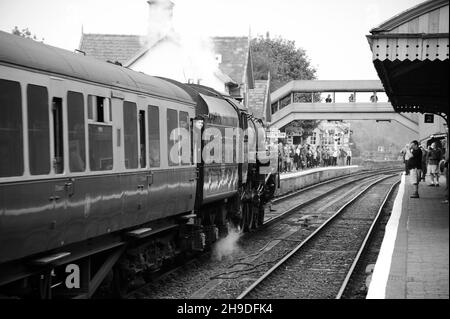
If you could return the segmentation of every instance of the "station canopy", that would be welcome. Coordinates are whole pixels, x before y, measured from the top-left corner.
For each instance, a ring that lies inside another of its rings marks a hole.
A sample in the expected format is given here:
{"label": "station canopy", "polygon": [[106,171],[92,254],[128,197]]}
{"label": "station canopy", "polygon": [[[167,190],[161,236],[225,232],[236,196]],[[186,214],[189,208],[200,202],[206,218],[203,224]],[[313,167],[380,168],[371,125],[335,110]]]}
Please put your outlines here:
{"label": "station canopy", "polygon": [[425,2],[397,15],[370,31],[371,35],[367,36],[373,55],[373,63],[381,80],[392,105],[397,112],[412,112],[448,114],[449,56],[449,0],[433,0]]}

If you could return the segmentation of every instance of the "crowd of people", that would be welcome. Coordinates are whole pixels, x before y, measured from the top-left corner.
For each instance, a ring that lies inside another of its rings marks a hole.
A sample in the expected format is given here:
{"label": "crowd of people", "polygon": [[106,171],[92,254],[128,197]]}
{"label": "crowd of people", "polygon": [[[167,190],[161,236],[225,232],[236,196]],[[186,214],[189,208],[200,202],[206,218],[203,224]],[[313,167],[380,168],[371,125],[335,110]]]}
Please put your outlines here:
{"label": "crowd of people", "polygon": [[352,154],[350,148],[345,149],[343,148],[337,148],[325,146],[316,146],[308,144],[300,144],[296,145],[292,144],[284,144],[280,142],[278,145],[278,153],[281,172],[288,172],[304,170],[304,169],[318,167],[351,165]]}
{"label": "crowd of people", "polygon": [[[411,184],[415,187],[411,196],[413,198],[419,198],[418,186],[421,181],[425,181],[425,177],[429,174],[430,180],[429,187],[438,187],[440,186],[439,182],[440,174],[445,174],[448,179],[448,154],[445,150],[440,148],[436,142],[431,143],[427,148],[421,145],[417,141],[413,141],[411,144],[407,144],[401,151],[401,152],[405,166],[405,174],[410,176]],[[448,180],[446,186],[448,194]],[[448,203],[448,198],[445,199]]]}

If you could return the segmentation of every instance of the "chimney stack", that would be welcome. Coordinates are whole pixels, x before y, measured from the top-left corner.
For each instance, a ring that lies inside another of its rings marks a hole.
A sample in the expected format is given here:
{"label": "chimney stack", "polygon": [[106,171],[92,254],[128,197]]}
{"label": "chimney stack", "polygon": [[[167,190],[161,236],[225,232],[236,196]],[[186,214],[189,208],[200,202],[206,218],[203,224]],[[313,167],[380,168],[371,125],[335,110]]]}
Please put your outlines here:
{"label": "chimney stack", "polygon": [[169,0],[148,0],[149,8],[148,33],[147,31],[147,45],[150,47],[168,35],[174,32],[172,20],[174,3]]}

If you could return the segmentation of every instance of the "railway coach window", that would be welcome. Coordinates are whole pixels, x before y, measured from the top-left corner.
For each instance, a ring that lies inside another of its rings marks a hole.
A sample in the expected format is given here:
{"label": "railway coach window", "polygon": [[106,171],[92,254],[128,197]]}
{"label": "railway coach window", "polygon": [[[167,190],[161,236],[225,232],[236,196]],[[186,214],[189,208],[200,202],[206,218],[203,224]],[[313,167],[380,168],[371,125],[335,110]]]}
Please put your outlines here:
{"label": "railway coach window", "polygon": [[153,106],[149,105],[148,108],[148,130],[149,138],[148,136],[149,142],[149,159],[150,167],[160,167],[160,137],[159,114],[159,109],[157,106]]}
{"label": "railway coach window", "polygon": [[138,167],[138,147],[137,114],[137,110],[136,103],[124,101],[123,106],[124,133],[125,160],[125,167],[128,169],[134,169]]}
{"label": "railway coach window", "polygon": [[0,177],[19,176],[23,174],[23,148],[22,125],[21,92],[20,83],[18,82],[11,81],[0,79],[0,165]]}
{"label": "railway coach window", "polygon": [[177,143],[178,137],[178,112],[173,109],[167,109],[167,136],[168,144],[167,142],[168,149],[167,147],[168,157],[168,162],[170,166],[175,166],[179,164],[179,154],[178,150],[174,148],[175,144]]}
{"label": "railway coach window", "polygon": [[64,170],[64,149],[63,126],[63,112],[62,99],[55,97],[52,100],[53,125],[54,147],[54,155],[53,164],[56,174],[61,174]]}
{"label": "railway coach window", "polygon": [[110,170],[113,168],[112,133],[112,126],[108,125],[94,124],[89,124],[89,159],[90,167],[91,171],[99,171]]}
{"label": "railway coach window", "polygon": [[140,148],[139,146],[140,152],[140,167],[145,169],[146,165],[146,143],[145,124],[146,126],[145,111],[140,109],[139,114],[139,124]]}
{"label": "railway coach window", "polygon": [[29,153],[29,157],[30,173],[33,175],[48,174],[50,170],[50,152],[49,129],[49,116],[48,95],[47,88],[42,86],[33,85],[29,84],[27,88],[27,99],[28,121]]}
{"label": "railway coach window", "polygon": [[102,97],[100,96],[88,95],[88,119],[95,122],[107,123],[112,122],[112,116],[111,103],[109,98]]}
{"label": "railway coach window", "polygon": [[69,91],[67,99],[68,107],[68,124],[69,146],[69,166],[71,172],[81,172],[85,171],[85,161],[86,157],[85,150],[85,135],[84,112],[84,106],[83,95],[82,93]]}
{"label": "railway coach window", "polygon": [[[184,136],[183,138],[190,138],[190,124],[189,114],[186,112],[180,111],[179,114],[179,127],[183,129],[187,132],[189,133],[188,136]],[[181,154],[181,164],[184,165],[188,165],[192,163],[190,148],[183,148],[180,150]],[[185,150],[187,154],[182,153],[183,149]]]}

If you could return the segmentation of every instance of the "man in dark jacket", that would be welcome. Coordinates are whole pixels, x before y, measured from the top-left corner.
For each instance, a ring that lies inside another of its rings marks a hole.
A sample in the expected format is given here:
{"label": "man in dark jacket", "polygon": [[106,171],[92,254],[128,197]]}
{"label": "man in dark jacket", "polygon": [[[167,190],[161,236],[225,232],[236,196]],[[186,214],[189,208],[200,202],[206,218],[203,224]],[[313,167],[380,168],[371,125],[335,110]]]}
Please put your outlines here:
{"label": "man in dark jacket", "polygon": [[422,152],[422,176],[421,180],[424,181],[427,173],[427,155],[428,153],[426,149],[421,145],[419,147]]}
{"label": "man in dark jacket", "polygon": [[420,150],[418,141],[416,140],[411,142],[409,153],[411,154],[408,160],[408,168],[410,171],[410,177],[411,183],[414,188],[411,198],[419,198],[418,188],[422,173],[422,151]]}
{"label": "man in dark jacket", "polygon": [[435,142],[434,141],[431,145],[427,155],[427,160],[428,168],[427,170],[429,171],[431,179],[431,183],[429,186],[435,187],[439,187],[439,170],[438,165],[442,158],[442,152],[437,146]]}

